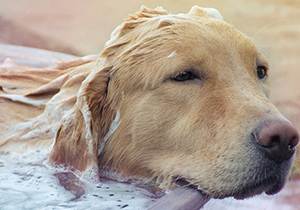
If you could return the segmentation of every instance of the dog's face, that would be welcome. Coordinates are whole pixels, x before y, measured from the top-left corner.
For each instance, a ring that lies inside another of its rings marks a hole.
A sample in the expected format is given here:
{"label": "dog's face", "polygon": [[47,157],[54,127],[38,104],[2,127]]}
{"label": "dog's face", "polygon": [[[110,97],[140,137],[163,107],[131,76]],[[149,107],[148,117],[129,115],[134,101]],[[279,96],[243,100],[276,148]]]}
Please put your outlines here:
{"label": "dog's face", "polygon": [[[108,138],[99,156],[99,166],[101,171],[109,171],[125,177],[147,180],[154,180],[164,188],[174,187],[178,181],[183,181],[212,196],[220,198],[228,196],[242,198],[263,192],[270,194],[276,193],[283,187],[293,163],[293,150],[298,141],[298,133],[280,113],[268,99],[269,90],[268,79],[269,68],[266,60],[257,50],[250,39],[222,20],[210,17],[198,7],[187,15],[157,15],[151,18],[133,18],[118,31],[115,39],[111,41],[101,55],[104,60],[99,61],[98,65],[106,66],[107,88],[102,117],[110,125],[117,112],[120,114],[117,128]],[[88,79],[86,85],[95,88],[96,80]],[[100,143],[109,126],[102,126],[106,131],[99,137]],[[93,107],[101,107],[89,105],[93,116]],[[89,94],[90,89],[86,89],[85,96]],[[282,128],[287,132],[276,132]]]}

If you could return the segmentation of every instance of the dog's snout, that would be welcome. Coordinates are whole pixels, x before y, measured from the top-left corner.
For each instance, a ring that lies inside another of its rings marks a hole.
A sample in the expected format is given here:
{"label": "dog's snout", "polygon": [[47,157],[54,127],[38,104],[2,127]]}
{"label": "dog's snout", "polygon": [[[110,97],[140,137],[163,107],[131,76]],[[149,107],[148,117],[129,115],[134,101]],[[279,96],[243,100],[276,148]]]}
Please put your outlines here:
{"label": "dog's snout", "polygon": [[258,127],[253,133],[253,135],[259,146],[264,150],[266,155],[271,159],[275,160],[278,163],[280,163],[291,158],[295,151],[295,147],[299,141],[299,136],[298,132],[294,126],[288,122],[284,121],[267,121]]}

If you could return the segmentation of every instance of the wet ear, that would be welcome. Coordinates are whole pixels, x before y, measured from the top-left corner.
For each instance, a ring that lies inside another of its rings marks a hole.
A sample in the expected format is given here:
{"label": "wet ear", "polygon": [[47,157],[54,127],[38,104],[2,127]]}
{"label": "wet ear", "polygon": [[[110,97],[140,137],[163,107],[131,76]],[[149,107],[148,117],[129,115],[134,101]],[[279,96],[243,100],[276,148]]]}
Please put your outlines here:
{"label": "wet ear", "polygon": [[108,131],[113,120],[116,114],[112,108],[108,98],[109,72],[112,67],[108,67],[100,70],[101,71],[93,70],[82,84],[77,96],[77,100],[72,110],[63,117],[56,135],[55,142],[49,158],[49,164],[56,166],[62,166],[72,171],[85,178],[89,179],[94,178],[98,182],[98,147],[105,135]]}

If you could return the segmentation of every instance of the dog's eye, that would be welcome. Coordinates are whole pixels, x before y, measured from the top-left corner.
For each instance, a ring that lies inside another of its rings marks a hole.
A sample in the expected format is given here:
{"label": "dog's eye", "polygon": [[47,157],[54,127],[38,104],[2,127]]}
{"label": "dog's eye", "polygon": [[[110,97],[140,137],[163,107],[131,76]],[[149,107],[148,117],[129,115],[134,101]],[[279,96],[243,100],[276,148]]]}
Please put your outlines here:
{"label": "dog's eye", "polygon": [[190,80],[192,80],[196,78],[196,76],[192,73],[188,71],[183,71],[185,72],[182,72],[172,77],[172,80],[180,82]]}
{"label": "dog's eye", "polygon": [[262,66],[258,66],[257,69],[257,75],[259,79],[264,79],[266,76],[266,71],[267,73],[266,68],[267,67]]}

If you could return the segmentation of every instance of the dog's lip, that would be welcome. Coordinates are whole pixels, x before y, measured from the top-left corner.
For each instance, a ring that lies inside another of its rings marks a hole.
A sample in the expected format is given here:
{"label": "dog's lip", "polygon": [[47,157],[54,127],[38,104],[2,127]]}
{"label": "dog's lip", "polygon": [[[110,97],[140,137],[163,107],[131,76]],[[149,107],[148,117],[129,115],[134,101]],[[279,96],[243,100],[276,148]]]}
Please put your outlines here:
{"label": "dog's lip", "polygon": [[277,193],[284,187],[285,183],[286,182],[279,179],[275,184],[274,184],[270,186],[272,187],[267,190],[265,190],[265,193],[268,195],[273,195]]}

